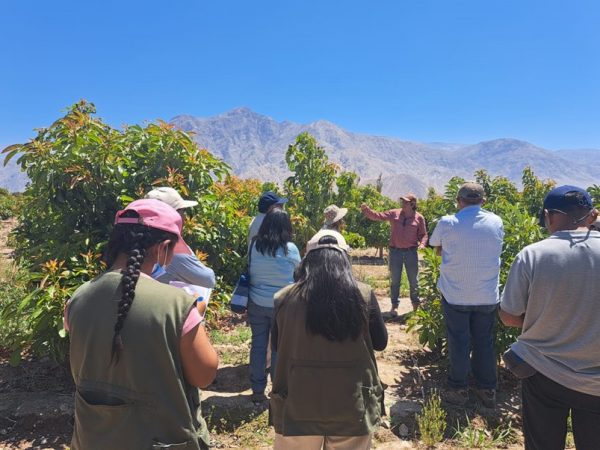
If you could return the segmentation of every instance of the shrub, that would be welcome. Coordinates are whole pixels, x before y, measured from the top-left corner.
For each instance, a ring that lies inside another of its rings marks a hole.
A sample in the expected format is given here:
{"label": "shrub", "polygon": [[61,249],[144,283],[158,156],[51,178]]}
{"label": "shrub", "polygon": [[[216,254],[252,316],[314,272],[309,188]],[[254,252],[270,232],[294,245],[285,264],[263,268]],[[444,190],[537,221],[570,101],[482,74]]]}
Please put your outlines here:
{"label": "shrub", "polygon": [[426,446],[431,447],[443,440],[444,434],[446,427],[446,412],[441,406],[441,399],[439,393],[433,392],[425,403],[421,412],[415,416],[419,428],[421,439]]}
{"label": "shrub", "polygon": [[12,194],[4,189],[0,188],[0,220],[5,220],[16,216],[21,208],[21,198],[22,198],[20,194]]}
{"label": "shrub", "polygon": [[420,344],[426,346],[431,350],[440,351],[444,351],[446,347],[446,332],[442,312],[441,297],[436,285],[439,277],[439,273],[441,262],[441,257],[437,255],[435,249],[427,248],[421,252],[423,260],[423,269],[420,270],[419,277],[419,294],[422,301],[421,307],[412,314],[408,321],[408,332],[417,329]]}
{"label": "shrub", "polygon": [[27,295],[29,275],[26,271],[13,264],[7,264],[1,266],[0,273],[0,348],[10,352],[10,361],[13,365],[18,363],[20,359],[20,350],[22,345],[21,338],[31,332],[28,321],[19,312],[20,304]]}
{"label": "shrub", "polygon": [[229,176],[229,166],[198,147],[189,135],[163,122],[151,123],[144,127],[133,125],[117,131],[96,118],[93,104],[82,101],[69,108],[66,115],[38,133],[29,143],[12,145],[5,149],[5,163],[20,154],[18,162],[31,181],[24,193],[20,222],[15,232],[16,254],[18,261],[30,271],[29,294],[20,303],[18,309],[2,313],[19,315],[29,326],[12,343],[18,347],[30,346],[33,351],[60,359],[64,357],[67,343],[62,325],[63,306],[75,288],[103,270],[100,254],[110,232],[116,211],[156,186],[165,185],[175,188],[184,196],[198,201],[199,205],[193,209],[184,229],[184,238],[205,257],[221,279],[210,307],[214,309],[221,309],[231,282],[236,278],[243,263],[242,255],[246,250],[245,238],[248,211],[240,206],[258,193],[259,182],[245,184]]}

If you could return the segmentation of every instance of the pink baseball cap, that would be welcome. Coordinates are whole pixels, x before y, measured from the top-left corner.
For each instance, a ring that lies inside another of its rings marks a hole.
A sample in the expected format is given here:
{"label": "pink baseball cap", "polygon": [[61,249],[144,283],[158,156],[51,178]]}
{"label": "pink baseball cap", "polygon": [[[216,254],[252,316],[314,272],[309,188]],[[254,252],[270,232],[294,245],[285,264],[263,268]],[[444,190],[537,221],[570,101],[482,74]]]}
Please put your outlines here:
{"label": "pink baseball cap", "polygon": [[[169,205],[159,200],[153,199],[140,199],[132,202],[124,209],[117,212],[115,218],[114,224],[139,224],[172,233],[180,237],[182,225],[182,219],[179,213]],[[130,210],[135,211],[140,216],[136,218],[130,217],[122,217],[123,213]]]}

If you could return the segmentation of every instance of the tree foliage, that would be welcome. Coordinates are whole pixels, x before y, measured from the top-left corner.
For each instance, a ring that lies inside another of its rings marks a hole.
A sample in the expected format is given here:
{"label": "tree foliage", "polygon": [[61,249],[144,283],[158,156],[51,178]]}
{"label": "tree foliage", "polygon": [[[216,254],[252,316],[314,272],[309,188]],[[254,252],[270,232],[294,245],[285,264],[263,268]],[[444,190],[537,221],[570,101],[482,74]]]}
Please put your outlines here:
{"label": "tree foliage", "polygon": [[35,351],[50,354],[60,359],[65,353],[66,342],[62,325],[62,309],[75,288],[104,270],[100,256],[109,235],[116,211],[157,186],[171,186],[187,197],[198,201],[199,205],[192,210],[184,229],[184,237],[214,269],[222,280],[212,307],[219,306],[219,299],[223,300],[222,290],[236,278],[243,263],[241,254],[245,252],[245,235],[249,221],[251,198],[257,196],[261,185],[257,182],[242,182],[229,174],[230,170],[226,164],[195,144],[189,135],[163,122],[151,123],[144,127],[138,125],[128,126],[121,130],[113,129],[96,117],[93,104],[82,101],[69,108],[65,116],[54,122],[50,127],[39,130],[37,136],[28,143],[13,145],[5,149],[5,162],[18,155],[18,163],[31,180],[24,193],[19,225],[15,231],[17,260],[29,269],[31,293],[20,302],[19,311],[29,323],[29,335],[15,336],[12,345],[13,352],[19,352],[25,344],[30,344]]}
{"label": "tree foliage", "polygon": [[333,202],[334,189],[337,168],[335,164],[330,163],[323,147],[319,146],[315,138],[305,131],[297,136],[295,143],[289,146],[285,156],[288,167],[292,174],[285,182],[286,195],[290,199],[289,206],[295,230],[296,241],[302,249],[305,244],[316,231],[321,228],[323,219],[323,209]]}
{"label": "tree foliage", "polygon": [[0,187],[0,220],[5,220],[16,216],[22,207],[22,196],[16,192],[16,194],[8,192],[8,191]]}

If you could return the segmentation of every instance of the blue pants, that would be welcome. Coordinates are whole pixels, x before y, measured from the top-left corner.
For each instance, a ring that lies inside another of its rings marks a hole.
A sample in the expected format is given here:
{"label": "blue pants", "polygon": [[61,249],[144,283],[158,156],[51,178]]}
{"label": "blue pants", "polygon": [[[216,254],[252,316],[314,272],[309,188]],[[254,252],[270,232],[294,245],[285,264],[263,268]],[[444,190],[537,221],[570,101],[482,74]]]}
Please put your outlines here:
{"label": "blue pants", "polygon": [[[250,380],[253,393],[264,393],[267,384],[266,365],[268,341],[270,337],[270,332],[273,320],[274,308],[264,307],[255,304],[251,301],[248,302],[248,322],[251,328],[252,337],[250,355]],[[272,380],[276,363],[276,352],[272,350],[271,357],[271,366],[270,370]]]}
{"label": "blue pants", "polygon": [[443,298],[443,311],[447,334],[448,349],[450,361],[448,379],[448,386],[452,388],[467,388],[469,372],[472,371],[477,387],[481,389],[497,389],[497,368],[494,348],[497,305],[481,305],[467,306],[450,304]]}
{"label": "blue pants", "polygon": [[392,306],[398,306],[402,273],[403,267],[405,267],[410,289],[410,298],[412,303],[416,304],[420,303],[418,292],[418,260],[417,247],[409,249],[390,248],[389,255],[389,266],[391,278],[390,294]]}

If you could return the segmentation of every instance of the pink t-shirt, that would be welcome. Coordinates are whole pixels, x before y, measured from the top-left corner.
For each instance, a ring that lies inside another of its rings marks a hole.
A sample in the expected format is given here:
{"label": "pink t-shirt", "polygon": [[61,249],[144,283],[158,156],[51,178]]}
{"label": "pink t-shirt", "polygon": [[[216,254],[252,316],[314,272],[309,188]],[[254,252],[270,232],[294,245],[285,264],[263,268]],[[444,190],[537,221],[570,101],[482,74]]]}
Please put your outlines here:
{"label": "pink t-shirt", "polygon": [[407,217],[401,209],[394,209],[383,212],[376,212],[367,207],[363,213],[367,218],[377,221],[389,221],[391,225],[390,243],[390,247],[405,249],[420,246],[427,246],[428,236],[424,217],[420,213],[416,212],[413,216]]}

